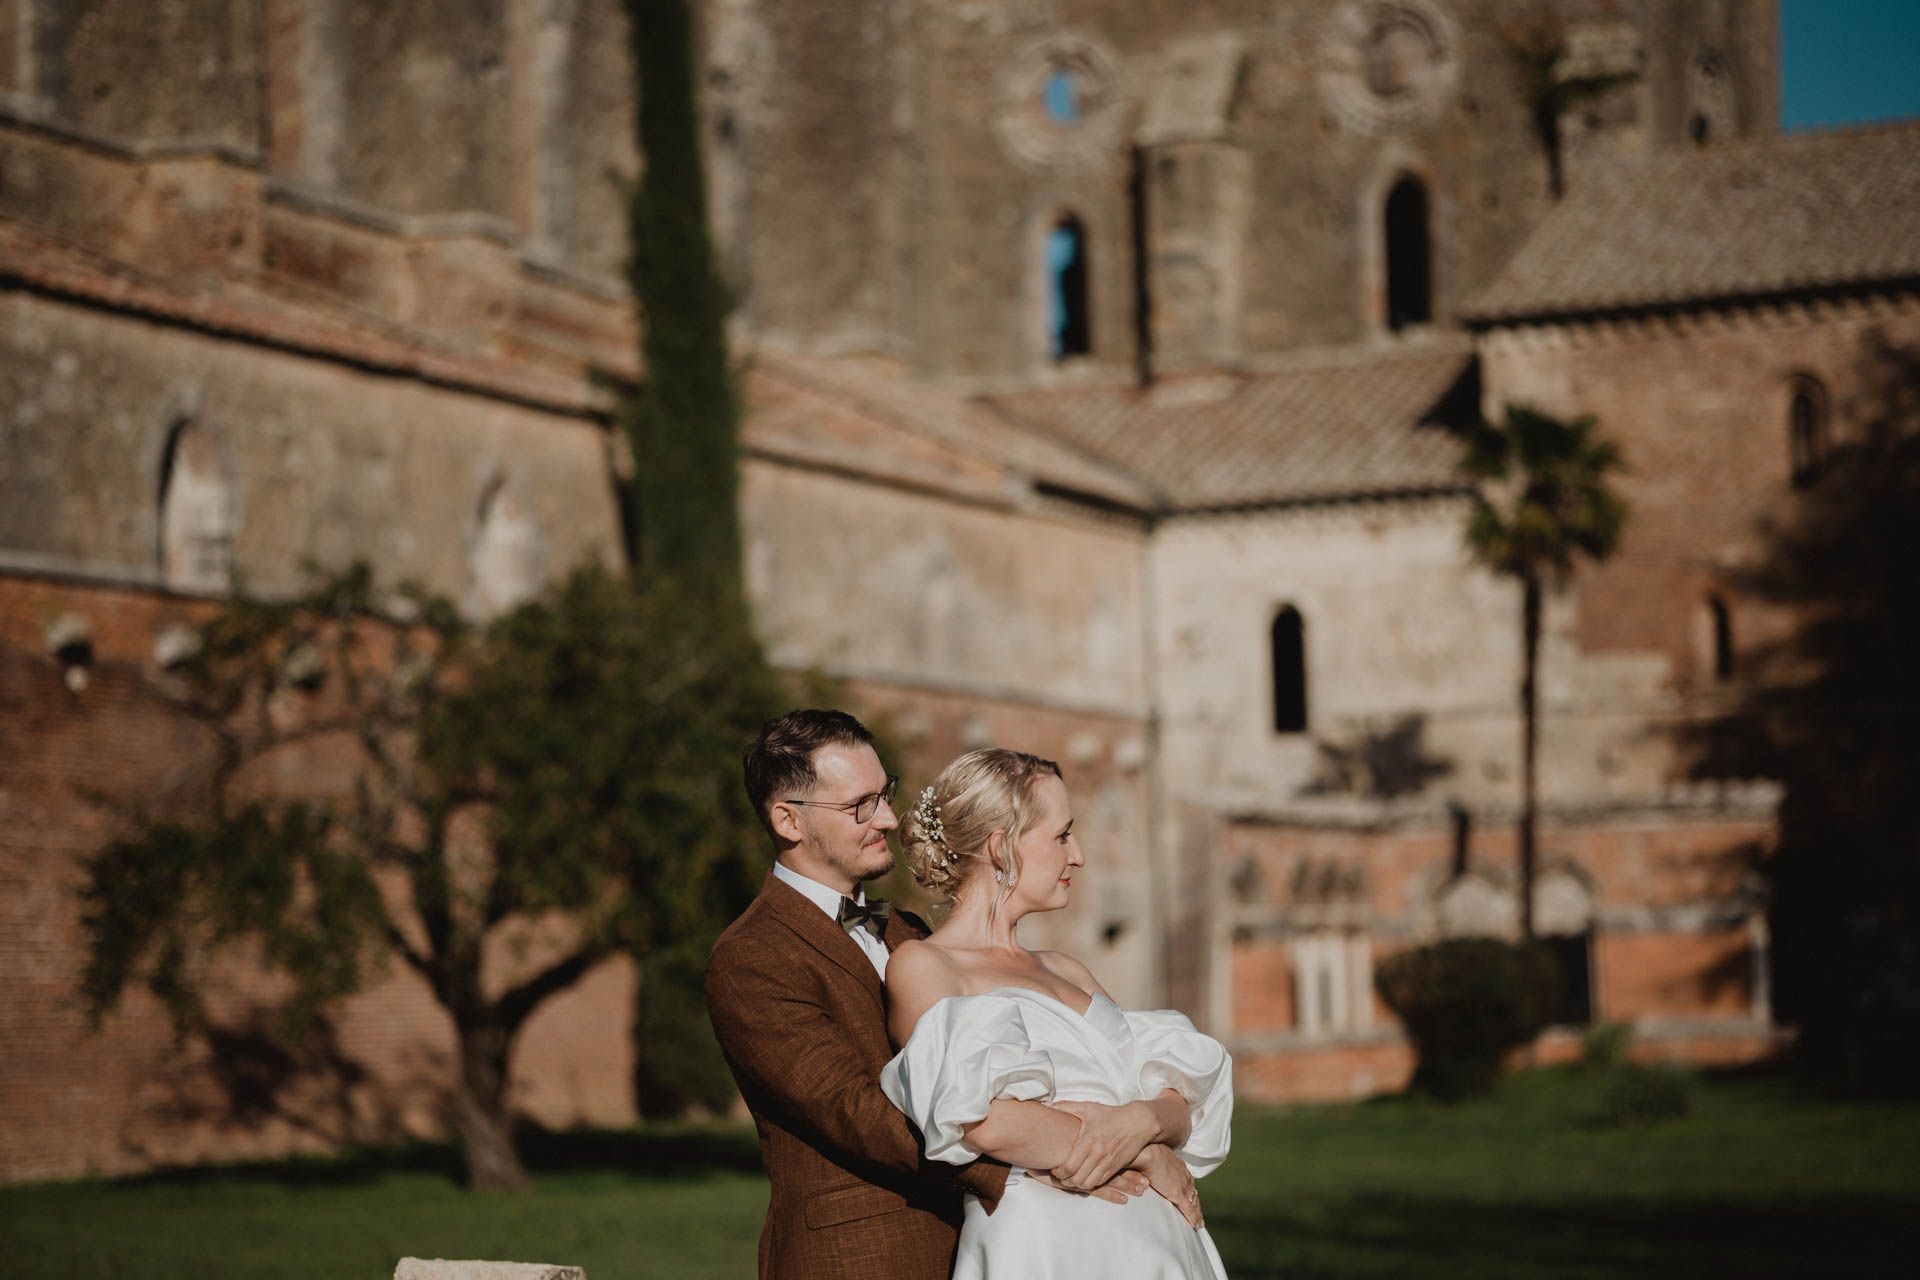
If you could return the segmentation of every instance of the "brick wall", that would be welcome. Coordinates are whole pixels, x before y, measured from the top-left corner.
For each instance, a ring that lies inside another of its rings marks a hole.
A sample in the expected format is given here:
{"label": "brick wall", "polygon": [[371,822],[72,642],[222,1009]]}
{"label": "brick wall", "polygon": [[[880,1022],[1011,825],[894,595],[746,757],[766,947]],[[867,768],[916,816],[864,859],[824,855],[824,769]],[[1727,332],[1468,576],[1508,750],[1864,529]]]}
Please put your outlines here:
{"label": "brick wall", "polygon": [[1793,502],[1787,419],[1796,375],[1816,376],[1827,389],[1833,439],[1844,439],[1860,422],[1863,358],[1876,335],[1903,346],[1920,343],[1920,301],[1910,296],[1855,303],[1822,303],[1494,333],[1481,344],[1487,401],[1529,403],[1559,415],[1594,414],[1609,437],[1621,444],[1630,470],[1625,487],[1634,509],[1618,554],[1580,580],[1577,641],[1592,651],[1657,651],[1667,656],[1681,690],[1712,691],[1712,651],[1700,622],[1709,590],[1726,594],[1732,610],[1738,674],[1738,652],[1780,632],[1787,620],[1732,595],[1724,579],[1757,549],[1759,522],[1788,513]]}
{"label": "brick wall", "polygon": [[[1408,1051],[1391,1013],[1371,990],[1371,973],[1386,956],[1450,931],[1439,901],[1461,867],[1503,901],[1513,895],[1513,835],[1506,825],[1471,833],[1462,864],[1445,823],[1412,818],[1366,828],[1335,829],[1241,821],[1220,832],[1226,893],[1219,907],[1229,989],[1214,1005],[1227,1020],[1216,1029],[1235,1047],[1241,1088],[1250,1096],[1276,1101],[1355,1096],[1397,1087],[1404,1079]],[[1542,874],[1579,887],[1587,900],[1593,1021],[1634,1024],[1643,1054],[1706,1063],[1752,1060],[1778,1047],[1756,979],[1764,967],[1753,866],[1771,838],[1772,822],[1765,814],[1667,812],[1545,822],[1541,831]],[[1363,965],[1349,952],[1332,980],[1347,983],[1348,1023],[1314,1032],[1299,1007],[1295,972],[1299,946],[1331,936],[1367,957]],[[1542,1052],[1576,1053],[1578,1034],[1550,1033]]]}

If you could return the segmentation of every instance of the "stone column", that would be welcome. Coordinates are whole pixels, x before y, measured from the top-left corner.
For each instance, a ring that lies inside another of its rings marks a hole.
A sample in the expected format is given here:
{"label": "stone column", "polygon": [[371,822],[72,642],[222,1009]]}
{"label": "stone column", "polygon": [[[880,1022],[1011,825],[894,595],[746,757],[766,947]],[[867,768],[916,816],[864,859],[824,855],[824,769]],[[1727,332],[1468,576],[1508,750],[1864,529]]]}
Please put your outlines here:
{"label": "stone column", "polygon": [[1747,928],[1749,939],[1751,966],[1751,1017],[1757,1023],[1770,1026],[1774,1020],[1771,997],[1770,936],[1767,918],[1764,911],[1757,911],[1748,918]]}
{"label": "stone column", "polygon": [[265,0],[266,80],[266,146],[270,171],[330,190],[337,186],[344,103],[344,74],[341,62],[340,16],[338,0]]}
{"label": "stone column", "polygon": [[507,18],[513,128],[512,144],[513,219],[531,256],[546,259],[559,258],[569,179],[561,133],[567,118],[568,71],[571,58],[576,0],[511,0]]}
{"label": "stone column", "polygon": [[37,68],[34,56],[35,0],[0,0],[0,94],[22,106],[32,102],[37,93]]}

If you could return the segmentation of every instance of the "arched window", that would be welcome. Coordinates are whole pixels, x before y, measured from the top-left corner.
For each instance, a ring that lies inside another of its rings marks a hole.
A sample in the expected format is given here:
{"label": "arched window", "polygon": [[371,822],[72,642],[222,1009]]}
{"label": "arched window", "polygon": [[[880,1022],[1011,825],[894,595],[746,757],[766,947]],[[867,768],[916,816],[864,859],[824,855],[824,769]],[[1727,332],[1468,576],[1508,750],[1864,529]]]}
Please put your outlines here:
{"label": "arched window", "polygon": [[222,593],[232,586],[234,517],[231,489],[220,463],[217,447],[208,432],[187,421],[173,426],[162,455],[159,477],[157,565],[163,585],[175,591]]}
{"label": "arched window", "polygon": [[1564,867],[1550,869],[1540,876],[1534,888],[1533,916],[1538,940],[1555,958],[1559,981],[1551,1022],[1565,1027],[1589,1024],[1594,1017],[1593,956],[1595,941],[1595,915],[1592,889],[1581,877]]}
{"label": "arched window", "polygon": [[1795,488],[1806,488],[1817,479],[1825,460],[1828,445],[1827,398],[1823,384],[1816,378],[1803,375],[1793,379],[1788,419],[1791,479]]}
{"label": "arched window", "polygon": [[1387,324],[1393,331],[1432,320],[1431,246],[1427,192],[1418,179],[1407,175],[1395,183],[1388,196],[1384,214],[1385,253],[1387,284]]}
{"label": "arched window", "polygon": [[1085,228],[1077,217],[1070,214],[1061,218],[1050,231],[1046,244],[1046,262],[1049,287],[1051,353],[1056,362],[1091,352],[1089,302],[1089,253]]}
{"label": "arched window", "polygon": [[1731,681],[1735,672],[1735,648],[1730,607],[1722,596],[1713,593],[1706,599],[1707,625],[1710,640],[1714,679],[1720,682]]}
{"label": "arched window", "polygon": [[469,552],[469,607],[476,616],[492,617],[512,609],[534,595],[540,584],[540,548],[537,528],[506,485],[497,479],[482,493]]}
{"label": "arched window", "polygon": [[1307,697],[1303,618],[1298,609],[1290,605],[1281,608],[1271,626],[1271,649],[1274,709],[1274,732],[1282,734],[1302,733],[1307,729]]}

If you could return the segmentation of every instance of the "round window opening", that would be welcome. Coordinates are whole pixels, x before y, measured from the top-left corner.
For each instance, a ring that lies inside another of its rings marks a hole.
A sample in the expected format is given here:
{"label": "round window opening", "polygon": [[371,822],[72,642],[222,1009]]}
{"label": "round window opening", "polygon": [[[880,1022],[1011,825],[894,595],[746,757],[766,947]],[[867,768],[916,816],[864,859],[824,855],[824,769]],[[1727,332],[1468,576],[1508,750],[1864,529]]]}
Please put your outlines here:
{"label": "round window opening", "polygon": [[1048,73],[1042,87],[1042,104],[1048,119],[1057,125],[1070,126],[1078,123],[1082,115],[1083,101],[1083,88],[1079,72],[1069,65],[1055,64]]}
{"label": "round window opening", "polygon": [[1377,23],[1369,35],[1364,48],[1365,69],[1368,86],[1378,97],[1389,99],[1400,98],[1421,88],[1436,62],[1435,42],[1427,27],[1408,14],[1395,13]]}

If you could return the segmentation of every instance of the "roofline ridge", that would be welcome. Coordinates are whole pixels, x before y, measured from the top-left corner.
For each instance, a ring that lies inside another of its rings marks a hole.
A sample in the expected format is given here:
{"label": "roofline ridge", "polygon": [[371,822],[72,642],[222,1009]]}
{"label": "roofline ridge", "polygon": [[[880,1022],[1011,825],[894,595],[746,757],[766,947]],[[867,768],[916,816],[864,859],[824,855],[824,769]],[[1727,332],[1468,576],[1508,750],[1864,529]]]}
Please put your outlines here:
{"label": "roofline ridge", "polygon": [[[825,375],[816,366],[866,357],[806,357],[754,347],[748,355],[749,367],[766,366],[770,375],[835,400],[890,427],[951,450],[980,443],[973,440],[960,440],[947,430],[879,401],[875,396]],[[1157,500],[1159,495],[1143,479],[1107,460],[1069,445],[1046,432],[1043,442],[1102,472],[1111,483],[1136,490],[1131,499]],[[985,415],[997,426],[1027,435],[1036,434],[983,400],[965,397],[944,388],[909,377],[911,385],[949,398],[949,405],[969,417]],[[1066,479],[1008,455],[1007,450],[995,448],[992,462],[1030,481],[1071,488]],[[1124,500],[1105,495],[1115,502]]]}

